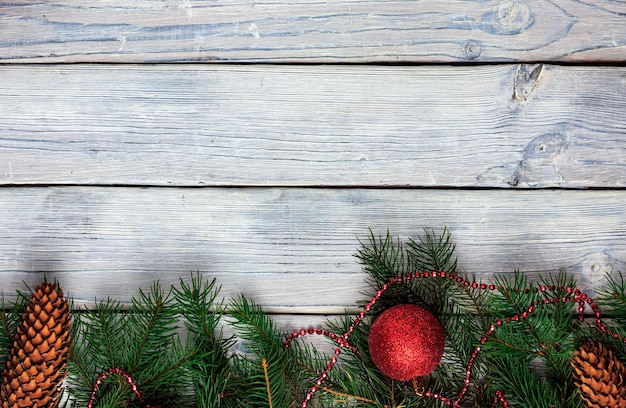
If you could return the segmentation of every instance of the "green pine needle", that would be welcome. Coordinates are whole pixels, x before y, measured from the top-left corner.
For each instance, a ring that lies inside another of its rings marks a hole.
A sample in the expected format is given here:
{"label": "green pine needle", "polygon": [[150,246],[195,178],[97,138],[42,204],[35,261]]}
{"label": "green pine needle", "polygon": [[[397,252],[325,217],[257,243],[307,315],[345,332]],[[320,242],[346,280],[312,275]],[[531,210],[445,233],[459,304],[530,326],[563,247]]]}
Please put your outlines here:
{"label": "green pine needle", "polygon": [[21,321],[22,315],[25,310],[30,298],[19,292],[16,301],[9,306],[5,304],[4,294],[0,294],[0,328],[1,332],[0,337],[0,361],[7,361],[9,354],[14,342],[17,329]]}
{"label": "green pine needle", "polygon": [[[309,387],[314,383],[317,373],[321,372],[322,358],[305,341],[293,341],[288,348],[283,347],[284,335],[278,330],[269,316],[264,313],[260,306],[241,295],[231,301],[228,315],[234,319],[233,324],[249,354],[240,360],[240,370],[247,375],[242,398],[248,407],[268,407],[269,402],[268,391],[268,382],[270,390],[273,407],[293,407],[300,406]],[[263,359],[267,367],[267,376],[263,367]]]}
{"label": "green pine needle", "polygon": [[204,281],[199,273],[191,276],[191,283],[185,283],[181,278],[180,283],[180,289],[174,287],[174,294],[179,308],[179,312],[185,319],[185,325],[189,333],[192,342],[189,346],[196,350],[190,363],[189,372],[193,379],[194,385],[196,405],[200,408],[207,408],[219,406],[223,399],[222,397],[227,391],[232,373],[231,360],[228,356],[228,350],[234,343],[233,338],[224,338],[222,330],[218,328],[223,316],[223,303],[218,298],[220,288],[216,286],[216,280]]}
{"label": "green pine needle", "polygon": [[424,234],[417,237],[417,239],[409,238],[408,246],[409,248],[408,254],[412,270],[429,271],[440,271],[455,272],[457,268],[457,260],[454,253],[456,247],[451,240],[451,234],[445,227],[441,234],[437,234],[433,229],[424,229]]}
{"label": "green pine needle", "polygon": [[[71,359],[72,368],[69,382],[70,392],[82,401],[86,399],[99,375],[110,368],[119,368],[127,372],[133,379],[142,393],[144,400],[154,405],[169,407],[191,406],[190,390],[192,385],[186,367],[193,353],[182,345],[178,332],[178,316],[171,290],[165,292],[157,282],[153,284],[148,292],[139,291],[139,297],[134,297],[129,308],[125,310],[120,303],[109,299],[99,302],[93,311],[89,310],[74,315],[75,337]],[[119,378],[112,374],[99,391],[97,397],[98,407],[120,407],[135,399],[134,392]]]}

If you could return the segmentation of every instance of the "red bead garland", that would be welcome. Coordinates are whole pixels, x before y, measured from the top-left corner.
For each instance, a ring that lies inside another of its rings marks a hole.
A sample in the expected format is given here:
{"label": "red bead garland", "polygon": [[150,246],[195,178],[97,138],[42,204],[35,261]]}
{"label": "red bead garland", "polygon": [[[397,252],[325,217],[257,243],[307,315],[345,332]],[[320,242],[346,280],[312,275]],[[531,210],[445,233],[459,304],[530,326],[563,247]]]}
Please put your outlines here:
{"label": "red bead garland", "polygon": [[113,367],[101,373],[94,386],[93,386],[91,395],[88,403],[86,408],[93,408],[96,396],[100,386],[106,378],[110,375],[118,375],[125,379],[130,386],[138,401],[146,408],[161,408],[160,406],[156,406],[147,404],[143,401],[142,395],[137,386],[133,378],[125,371],[118,367]]}
{"label": "red bead garland", "polygon": [[[323,329],[319,328],[316,329],[312,328],[308,329],[302,329],[298,331],[295,331],[286,337],[286,339],[283,343],[284,347],[288,348],[291,342],[297,338],[306,336],[307,334],[311,335],[315,334],[324,336],[329,338],[335,342],[341,347],[346,347],[350,349],[355,353],[359,353],[358,349],[354,346],[349,343],[344,333],[341,336]],[[362,316],[360,319],[356,318],[359,320],[363,318]]]}
{"label": "red bead garland", "polygon": [[[502,325],[527,319],[537,307],[553,303],[578,303],[578,320],[583,321],[585,308],[589,306],[593,312],[596,319],[596,325],[600,331],[607,335],[626,343],[626,337],[620,338],[619,334],[613,332],[603,324],[599,307],[584,293],[573,287],[558,287],[542,285],[533,289],[542,292],[553,290],[565,291],[567,295],[560,297],[546,298],[540,301],[534,302],[521,313],[497,320],[491,324],[470,356],[465,371],[464,384],[454,400],[429,390],[424,393],[425,397],[436,399],[448,406],[458,408],[468,390],[471,383],[472,369],[475,361],[482,348],[492,334]],[[440,278],[455,281],[460,285],[467,288],[493,291],[497,287],[493,284],[472,282],[453,273],[430,271],[418,272],[391,278],[387,284],[383,284],[343,334],[336,334],[320,328],[316,329],[312,328],[295,331],[288,336],[284,342],[284,347],[288,347],[293,340],[308,335],[322,335],[333,340],[338,346],[326,367],[309,390],[301,406],[305,408],[337,362],[343,348],[348,348],[358,354],[359,350],[349,342],[349,336],[383,294],[391,285],[418,278]],[[87,408],[93,408],[96,395],[103,381],[110,375],[122,376],[131,387],[138,401],[146,408],[161,408],[145,403],[133,378],[121,368],[115,367],[107,370],[100,375],[92,389]],[[492,408],[500,404],[505,408],[509,406],[503,393],[497,390],[493,399]],[[508,289],[500,286],[498,290],[510,290],[517,292],[520,288],[512,288]],[[531,288],[525,288],[527,294]]]}
{"label": "red bead garland", "polygon": [[[424,396],[441,401],[447,406],[458,408],[470,385],[473,365],[482,347],[496,330],[502,325],[526,319],[537,307],[558,302],[565,303],[572,302],[578,304],[578,320],[583,321],[586,305],[590,306],[596,318],[596,326],[606,335],[619,339],[619,334],[614,333],[603,324],[599,308],[592,299],[578,289],[571,287],[541,285],[533,289],[542,292],[557,290],[567,292],[566,296],[549,298],[533,303],[522,313],[496,320],[485,333],[472,353],[466,367],[464,385],[454,400],[435,392],[427,391]],[[311,328],[294,332],[285,340],[284,344],[287,348],[292,340],[307,334],[316,334],[326,336],[336,341],[339,346],[327,365],[306,395],[301,407],[306,408],[313,396],[336,363],[342,348],[347,347],[358,353],[357,349],[348,342],[349,336],[383,294],[391,285],[418,278],[438,278],[456,281],[459,285],[473,289],[494,291],[496,288],[495,284],[475,283],[453,273],[433,271],[416,272],[412,274],[390,278],[388,284],[383,284],[354,320],[346,332],[340,335],[332,334],[325,330]],[[509,406],[503,393],[497,390],[493,399],[492,408],[500,404],[505,408]],[[510,288],[516,293],[520,288]],[[626,343],[626,337],[622,337],[622,342]],[[532,289],[526,287],[526,294]],[[500,286],[498,290],[508,290]]]}

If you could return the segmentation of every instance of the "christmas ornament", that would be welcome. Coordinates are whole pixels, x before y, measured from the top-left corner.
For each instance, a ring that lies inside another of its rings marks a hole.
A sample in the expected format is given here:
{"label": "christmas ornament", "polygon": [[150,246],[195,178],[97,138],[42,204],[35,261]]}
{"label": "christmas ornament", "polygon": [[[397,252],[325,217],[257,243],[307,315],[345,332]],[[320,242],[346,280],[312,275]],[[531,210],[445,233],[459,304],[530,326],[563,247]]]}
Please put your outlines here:
{"label": "christmas ornament", "polygon": [[607,407],[626,408],[626,368],[613,352],[599,342],[584,343],[574,354],[572,360],[573,374],[580,394],[586,407],[593,408]]}
{"label": "christmas ornament", "polygon": [[66,368],[70,346],[70,323],[71,319],[69,307],[56,283],[44,283],[36,287],[22,317],[4,373],[4,380],[0,393],[3,408],[31,407],[36,408],[53,408],[58,405],[62,382],[66,374]]}
{"label": "christmas ornament", "polygon": [[402,381],[407,381],[420,376],[425,376],[434,370],[440,362],[444,349],[444,335],[441,325],[435,316],[427,310],[419,306],[411,304],[402,304],[387,309],[375,320],[370,329],[368,341],[370,357],[374,363],[383,373],[391,378]]}

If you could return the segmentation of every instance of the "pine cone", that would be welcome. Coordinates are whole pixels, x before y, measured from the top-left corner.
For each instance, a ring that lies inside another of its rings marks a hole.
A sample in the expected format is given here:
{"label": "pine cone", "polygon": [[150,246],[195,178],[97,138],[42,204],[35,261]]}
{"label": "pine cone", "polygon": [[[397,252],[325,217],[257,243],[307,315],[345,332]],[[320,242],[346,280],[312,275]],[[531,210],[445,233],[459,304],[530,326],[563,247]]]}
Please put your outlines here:
{"label": "pine cone", "polygon": [[574,354],[572,361],[574,379],[586,407],[591,408],[603,408],[607,407],[626,408],[626,368],[613,352],[598,342],[588,342],[580,347]]}
{"label": "pine cone", "polygon": [[62,383],[65,377],[70,345],[70,323],[71,319],[69,307],[63,297],[63,292],[54,284],[44,283],[36,287],[22,317],[4,374],[4,380],[0,393],[3,408],[18,408],[22,407],[39,408],[53,408],[58,406]]}

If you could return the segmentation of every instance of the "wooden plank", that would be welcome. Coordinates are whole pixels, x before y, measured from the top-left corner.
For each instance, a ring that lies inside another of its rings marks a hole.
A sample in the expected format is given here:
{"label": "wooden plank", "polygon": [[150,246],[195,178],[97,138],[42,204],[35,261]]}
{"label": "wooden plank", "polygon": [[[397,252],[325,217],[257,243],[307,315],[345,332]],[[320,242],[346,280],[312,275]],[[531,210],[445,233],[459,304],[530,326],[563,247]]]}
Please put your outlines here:
{"label": "wooden plank", "polygon": [[59,184],[217,186],[387,186],[623,188],[626,184],[626,67],[571,67],[544,65],[456,66],[221,66],[177,65],[155,66],[100,65],[56,66],[0,66],[0,184]]}
{"label": "wooden plank", "polygon": [[24,282],[37,284],[46,272],[48,279],[57,279],[78,304],[92,304],[95,298],[111,296],[123,302],[157,279],[167,286],[197,270],[217,279],[225,297],[244,293],[275,313],[334,314],[356,305],[366,287],[360,265],[353,256],[359,245],[358,239],[367,241],[369,226],[376,233],[384,234],[387,229],[404,239],[422,231],[422,227],[448,227],[457,246],[460,268],[489,282],[495,273],[509,273],[517,268],[534,277],[561,269],[581,279],[581,287],[593,290],[608,272],[626,271],[626,195],[621,191],[548,190],[532,191],[503,190],[341,189],[284,188],[151,188],[51,187],[47,188],[5,188],[0,190],[0,290],[9,295]]}
{"label": "wooden plank", "polygon": [[324,2],[306,0],[240,1],[164,1],[148,0],[92,2],[72,0],[62,0],[53,2],[14,1],[0,5],[0,60],[7,62],[175,62],[187,61],[270,62],[354,62],[547,61],[626,61],[626,7],[622,1],[606,0],[579,1],[561,0],[490,0],[477,2],[468,0],[374,1],[349,0]]}

